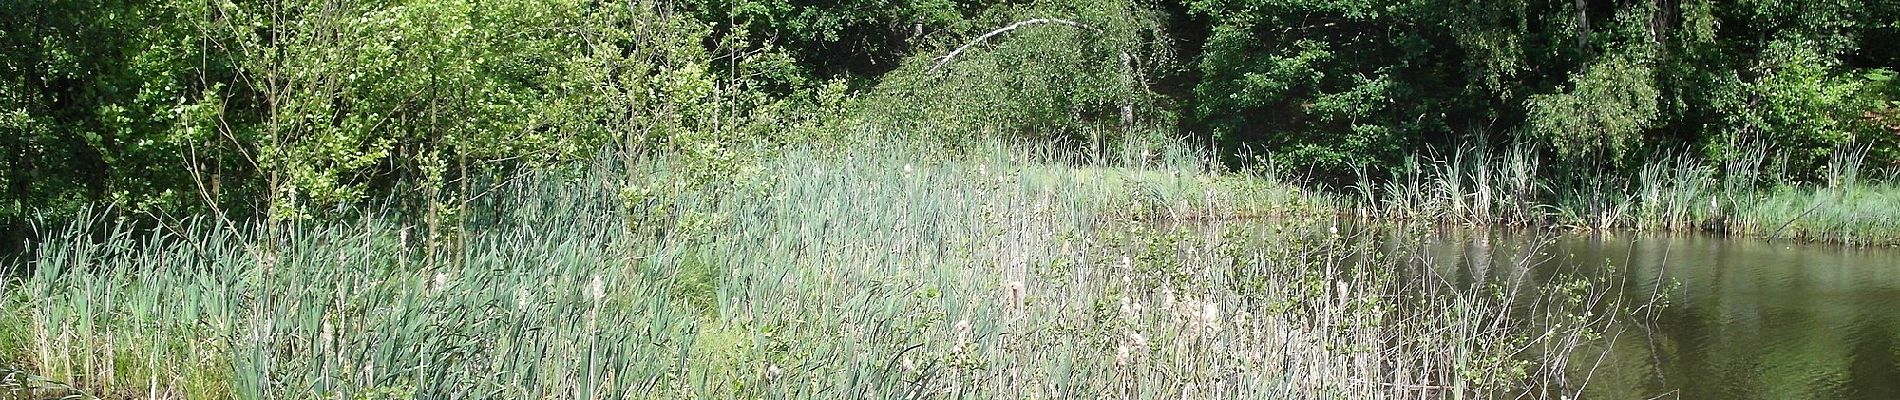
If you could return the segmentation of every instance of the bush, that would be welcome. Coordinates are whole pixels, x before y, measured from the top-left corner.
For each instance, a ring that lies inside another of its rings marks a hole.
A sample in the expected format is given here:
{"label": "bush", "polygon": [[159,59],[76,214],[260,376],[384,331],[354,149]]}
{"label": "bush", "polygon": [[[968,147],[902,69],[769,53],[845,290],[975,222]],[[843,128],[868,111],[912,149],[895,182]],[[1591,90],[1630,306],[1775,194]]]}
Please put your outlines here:
{"label": "bush", "polygon": [[914,55],[854,104],[842,130],[870,129],[917,133],[943,144],[979,143],[986,139],[1033,139],[1091,143],[1097,151],[1133,132],[1151,132],[1174,123],[1158,96],[1149,89],[1150,77],[1170,62],[1158,15],[1133,1],[1085,2],[1078,1],[1005,8],[955,40],[945,41],[935,51]]}
{"label": "bush", "polygon": [[1639,57],[1628,54],[1616,54],[1594,63],[1572,79],[1571,88],[1563,92],[1532,96],[1528,102],[1527,131],[1561,155],[1605,154],[1612,160],[1620,160],[1647,130],[1654,126],[1659,116],[1659,93],[1650,67]]}
{"label": "bush", "polygon": [[1754,140],[1778,148],[1780,166],[1798,180],[1815,179],[1837,149],[1862,140],[1878,140],[1878,130],[1860,122],[1866,112],[1875,108],[1882,100],[1864,94],[1868,80],[1843,73],[1836,59],[1819,53],[1809,45],[1794,41],[1777,41],[1768,47],[1753,66],[1733,81],[1717,99],[1717,105],[1723,108],[1723,131],[1716,138],[1729,142]]}

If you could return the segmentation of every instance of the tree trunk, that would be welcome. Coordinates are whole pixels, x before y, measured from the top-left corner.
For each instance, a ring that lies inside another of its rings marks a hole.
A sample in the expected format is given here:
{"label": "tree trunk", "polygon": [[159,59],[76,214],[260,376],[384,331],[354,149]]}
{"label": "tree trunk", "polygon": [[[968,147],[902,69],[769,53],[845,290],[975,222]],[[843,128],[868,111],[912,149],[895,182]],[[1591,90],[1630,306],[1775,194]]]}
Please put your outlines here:
{"label": "tree trunk", "polygon": [[1579,48],[1587,52],[1589,49],[1589,37],[1590,31],[1588,15],[1588,9],[1589,5],[1587,0],[1575,0],[1576,12],[1576,20],[1578,27],[1577,39]]}

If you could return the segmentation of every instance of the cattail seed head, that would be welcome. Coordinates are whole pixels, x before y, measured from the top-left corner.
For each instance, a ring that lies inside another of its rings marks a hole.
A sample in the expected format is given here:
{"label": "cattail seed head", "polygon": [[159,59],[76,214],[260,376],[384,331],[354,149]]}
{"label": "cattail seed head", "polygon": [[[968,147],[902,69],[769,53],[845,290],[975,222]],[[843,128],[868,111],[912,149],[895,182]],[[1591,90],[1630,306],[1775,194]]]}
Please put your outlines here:
{"label": "cattail seed head", "polygon": [[327,345],[333,342],[334,336],[334,329],[328,318],[326,318],[321,322],[319,338],[319,343],[322,345]]}
{"label": "cattail seed head", "polygon": [[1008,306],[1015,308],[1022,309],[1025,296],[1025,284],[1021,281],[1011,281],[1006,284]]}
{"label": "cattail seed head", "polygon": [[1200,314],[1200,319],[1203,327],[1210,332],[1218,332],[1220,328],[1219,324],[1220,320],[1219,303],[1211,301],[1203,304]]}
{"label": "cattail seed head", "polygon": [[1343,281],[1336,281],[1335,284],[1337,294],[1339,298],[1339,304],[1346,304],[1351,298],[1351,294],[1347,282]]}
{"label": "cattail seed head", "polygon": [[972,331],[970,322],[966,319],[960,319],[954,326],[956,340],[954,348],[957,351],[963,351],[969,343]]}
{"label": "cattail seed head", "polygon": [[1171,309],[1177,321],[1189,323],[1191,324],[1196,323],[1200,315],[1201,307],[1199,302],[1191,298],[1176,302],[1174,307]]}

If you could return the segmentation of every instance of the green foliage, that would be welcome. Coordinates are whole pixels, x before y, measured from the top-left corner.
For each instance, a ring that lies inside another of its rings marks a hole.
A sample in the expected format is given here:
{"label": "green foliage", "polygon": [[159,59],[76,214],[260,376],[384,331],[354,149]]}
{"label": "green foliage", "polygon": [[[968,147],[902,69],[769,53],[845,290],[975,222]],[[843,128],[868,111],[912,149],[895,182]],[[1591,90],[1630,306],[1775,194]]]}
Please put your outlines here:
{"label": "green foliage", "polygon": [[1569,157],[1600,154],[1609,156],[1609,160],[1619,160],[1653,127],[1659,116],[1659,92],[1654,82],[1651,69],[1640,57],[1618,54],[1592,64],[1580,74],[1573,77],[1571,87],[1565,92],[1530,96],[1526,128],[1539,142],[1550,144],[1559,155]]}
{"label": "green foliage", "polygon": [[[5,16],[0,42],[7,54],[0,105],[6,201],[0,203],[0,220],[19,221],[30,211],[69,215],[85,204],[102,201],[122,204],[134,211],[189,211],[222,206],[241,213],[270,207],[274,218],[298,217],[399,192],[417,193],[408,200],[426,203],[464,198],[470,176],[586,160],[608,144],[625,153],[686,152],[719,163],[760,133],[746,126],[779,126],[818,111],[823,100],[801,100],[791,108],[755,90],[751,80],[722,77],[704,44],[711,30],[654,3],[603,4],[575,1],[310,2],[286,1],[120,3],[28,2]],[[748,64],[759,57],[734,57],[727,60]],[[715,167],[705,175],[730,173]]]}
{"label": "green foliage", "polygon": [[1771,179],[1814,180],[1839,148],[1864,149],[1872,171],[1900,162],[1900,95],[1890,70],[1900,56],[1884,43],[1900,37],[1900,6],[1876,1],[1641,2],[1382,0],[1009,1],[923,0],[912,1],[696,0],[683,2],[291,0],[103,2],[12,0],[0,25],[0,216],[7,242],[18,244],[30,215],[71,216],[96,203],[124,213],[305,219],[383,199],[439,228],[457,229],[491,177],[580,166],[580,161],[611,155],[623,166],[664,158],[670,171],[653,174],[626,171],[620,178],[630,220],[687,218],[668,209],[699,189],[732,190],[757,183],[760,162],[781,149],[810,143],[839,152],[880,141],[970,152],[990,138],[1060,143],[1058,153],[1128,165],[1165,163],[1164,143],[1206,135],[1224,156],[1261,154],[1284,171],[1300,170],[1329,184],[1363,176],[1366,194],[1405,174],[1408,159],[1523,144],[1547,156],[1603,161],[1550,164],[1547,174],[1640,175],[1641,161],[1690,147],[1706,162],[1726,162],[1760,144],[1777,149]]}
{"label": "green foliage", "polygon": [[929,43],[930,37],[969,23],[969,18],[986,9],[982,2],[963,0],[859,0],[837,1],[783,0],[694,0],[684,3],[687,12],[697,20],[714,27],[715,40],[728,49],[775,54],[764,58],[780,58],[774,69],[768,71],[753,69],[777,92],[795,91],[826,79],[837,78],[868,79],[896,68],[903,57]]}
{"label": "green foliage", "polygon": [[1171,125],[1172,117],[1148,83],[1170,60],[1158,15],[1131,1],[1096,2],[1058,1],[1003,8],[961,30],[959,35],[931,51],[912,56],[861,99],[838,129],[909,132],[942,144],[978,143],[996,138],[1089,142],[1097,153],[1126,138],[1153,139],[1138,135]]}
{"label": "green foliage", "polygon": [[9,1],[0,6],[10,10],[0,17],[0,110],[0,196],[0,220],[14,221],[33,213],[70,214],[94,202],[109,202],[139,211],[190,211],[200,209],[199,182],[234,194],[251,190],[242,182],[221,183],[225,171],[240,168],[242,148],[205,130],[197,110],[189,105],[219,86],[214,83],[231,76],[225,58],[202,49],[171,4],[107,1]]}
{"label": "green foliage", "polygon": [[1888,165],[1875,167],[1890,167],[1900,166],[1900,99],[1900,83],[1900,79],[1896,79],[1896,73],[1891,69],[1881,68],[1868,71],[1862,76],[1865,80],[1858,95],[1860,103],[1872,105],[1872,109],[1861,113],[1861,127],[1867,131],[1859,139],[1868,146],[1869,158],[1873,160],[1886,160]]}
{"label": "green foliage", "polygon": [[1834,151],[1861,138],[1879,134],[1858,123],[1862,113],[1878,106],[1857,95],[1862,92],[1863,78],[1839,73],[1835,60],[1818,53],[1811,42],[1778,41],[1770,45],[1749,72],[1754,77],[1733,85],[1733,92],[1722,97],[1728,136],[1742,140],[1757,140],[1777,147],[1787,170],[1804,179],[1814,178]]}
{"label": "green foliage", "polygon": [[[636,8],[593,6],[578,2],[476,2],[442,1],[409,4],[366,2],[224,4],[190,13],[205,16],[196,26],[224,48],[240,49],[236,55],[244,75],[267,78],[246,80],[248,101],[262,104],[257,125],[229,130],[256,132],[260,171],[271,183],[278,217],[365,199],[374,177],[394,175],[432,191],[473,171],[581,159],[612,138],[611,126],[603,126],[605,106],[618,105],[640,111],[640,104],[611,104],[616,88],[657,83],[659,98],[632,102],[681,103],[684,119],[701,120],[690,106],[711,95],[707,78],[692,76],[691,53],[663,47],[692,42],[691,36],[670,40],[648,32],[650,40],[631,44],[621,28],[661,17]],[[651,65],[622,66],[656,59],[677,69],[662,71]]]}
{"label": "green foliage", "polygon": [[[1517,105],[1551,73],[1531,66],[1567,62],[1572,52],[1549,44],[1547,34],[1562,32],[1561,4],[1529,2],[1374,1],[1274,1],[1210,0],[1189,2],[1189,13],[1208,19],[1208,37],[1201,46],[1192,98],[1194,124],[1230,147],[1249,146],[1272,153],[1281,163],[1311,167],[1324,178],[1344,178],[1360,167],[1389,168],[1427,144],[1447,145],[1459,133],[1480,134],[1505,128],[1523,113]],[[1529,31],[1531,26],[1553,26],[1551,33]]]}
{"label": "green foliage", "polygon": [[1744,125],[1757,136],[1796,152],[1789,168],[1814,168],[1833,146],[1868,138],[1852,120],[1892,95],[1867,95],[1880,101],[1850,99],[1857,77],[1890,54],[1867,40],[1893,35],[1892,5],[1856,2],[1761,1],[1734,4],[1694,1],[1676,3],[1535,1],[1486,2],[1410,1],[1277,1],[1207,0],[1186,3],[1187,13],[1205,18],[1205,41],[1186,43],[1200,52],[1193,82],[1192,125],[1234,147],[1255,145],[1287,163],[1315,168],[1326,177],[1363,166],[1378,171],[1398,167],[1410,153],[1441,152],[1481,137],[1493,147],[1514,143],[1536,143],[1554,156],[1601,155],[1608,161],[1598,173],[1629,174],[1639,160],[1687,145],[1703,146],[1718,159]]}
{"label": "green foliage", "polygon": [[[1420,37],[1400,33],[1398,37],[1353,35],[1345,32],[1368,30],[1393,22],[1384,5],[1367,2],[1275,2],[1199,1],[1190,3],[1190,9],[1210,20],[1212,26],[1197,68],[1203,77],[1195,87],[1195,115],[1217,138],[1230,145],[1256,145],[1276,152],[1281,162],[1319,167],[1334,172],[1350,169],[1351,165],[1382,161],[1395,156],[1415,141],[1408,133],[1426,121],[1399,122],[1396,118],[1408,105],[1390,101],[1405,94],[1406,84],[1394,85],[1400,59],[1419,55]],[[1383,54],[1363,61],[1353,56]]]}

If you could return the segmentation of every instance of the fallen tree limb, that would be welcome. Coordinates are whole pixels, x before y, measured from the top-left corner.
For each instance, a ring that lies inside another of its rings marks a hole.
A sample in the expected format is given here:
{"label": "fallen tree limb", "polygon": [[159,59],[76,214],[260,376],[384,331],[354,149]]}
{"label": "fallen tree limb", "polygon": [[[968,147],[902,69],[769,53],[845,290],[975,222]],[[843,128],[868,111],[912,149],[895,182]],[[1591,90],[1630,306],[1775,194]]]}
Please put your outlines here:
{"label": "fallen tree limb", "polygon": [[1045,24],[1056,24],[1069,26],[1101,33],[1102,30],[1088,25],[1069,20],[1049,18],[1037,18],[1017,22],[992,31],[978,37],[947,54],[938,58],[936,63],[930,68],[930,72],[935,72],[963,52],[996,36],[1010,32],[1027,26]]}

